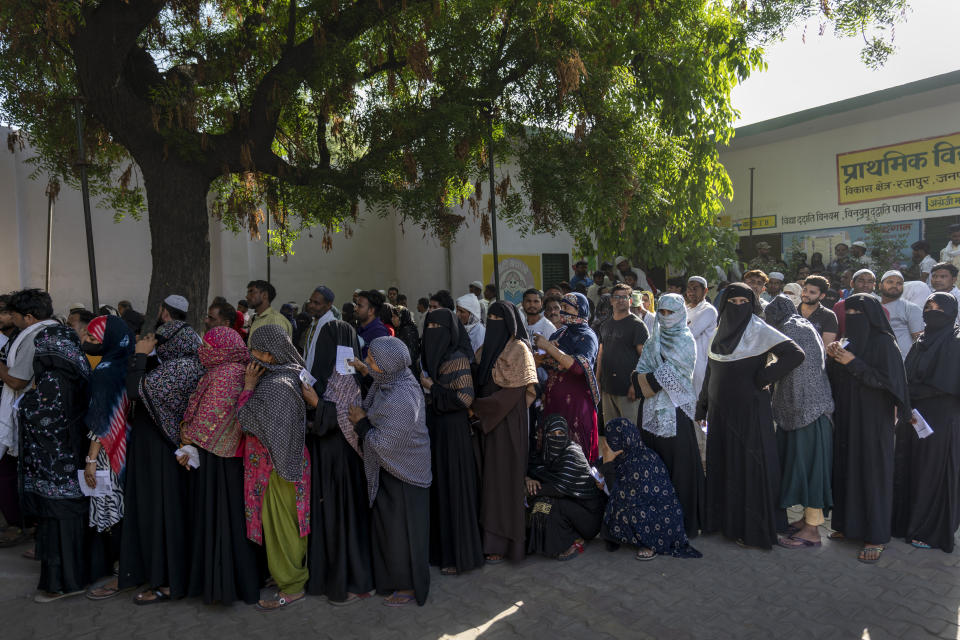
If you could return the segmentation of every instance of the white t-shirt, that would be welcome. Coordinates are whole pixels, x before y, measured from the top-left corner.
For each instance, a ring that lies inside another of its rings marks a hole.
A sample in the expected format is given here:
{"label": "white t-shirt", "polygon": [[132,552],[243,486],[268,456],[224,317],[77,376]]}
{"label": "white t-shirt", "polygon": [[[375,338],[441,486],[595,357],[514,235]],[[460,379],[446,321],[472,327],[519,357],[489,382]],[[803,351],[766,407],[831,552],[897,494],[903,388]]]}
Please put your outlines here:
{"label": "white t-shirt", "polygon": [[915,304],[900,298],[883,305],[889,313],[889,321],[904,360],[913,345],[913,334],[923,331],[924,325],[921,308]]}
{"label": "white t-shirt", "polygon": [[532,339],[533,334],[540,334],[547,338],[548,338],[556,331],[556,327],[547,319],[541,314],[538,321],[532,325],[528,323],[527,328],[528,336]]}

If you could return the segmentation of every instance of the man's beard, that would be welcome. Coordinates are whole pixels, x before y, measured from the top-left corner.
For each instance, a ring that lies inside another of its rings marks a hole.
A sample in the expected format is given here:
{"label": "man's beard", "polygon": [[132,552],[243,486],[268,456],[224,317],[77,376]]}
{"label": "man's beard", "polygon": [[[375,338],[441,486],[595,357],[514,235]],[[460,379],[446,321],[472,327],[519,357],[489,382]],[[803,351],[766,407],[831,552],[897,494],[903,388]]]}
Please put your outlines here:
{"label": "man's beard", "polygon": [[892,300],[896,300],[902,297],[903,293],[902,289],[897,293],[893,294],[883,290],[881,290],[881,293],[884,297],[889,298]]}

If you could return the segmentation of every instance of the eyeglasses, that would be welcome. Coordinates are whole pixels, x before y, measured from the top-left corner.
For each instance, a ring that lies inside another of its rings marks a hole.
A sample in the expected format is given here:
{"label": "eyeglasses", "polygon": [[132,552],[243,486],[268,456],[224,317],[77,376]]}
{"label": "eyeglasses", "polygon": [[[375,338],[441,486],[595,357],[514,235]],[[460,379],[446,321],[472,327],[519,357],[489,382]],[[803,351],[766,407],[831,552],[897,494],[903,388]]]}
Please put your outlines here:
{"label": "eyeglasses", "polygon": [[631,296],[621,295],[612,295],[610,300],[629,300]]}

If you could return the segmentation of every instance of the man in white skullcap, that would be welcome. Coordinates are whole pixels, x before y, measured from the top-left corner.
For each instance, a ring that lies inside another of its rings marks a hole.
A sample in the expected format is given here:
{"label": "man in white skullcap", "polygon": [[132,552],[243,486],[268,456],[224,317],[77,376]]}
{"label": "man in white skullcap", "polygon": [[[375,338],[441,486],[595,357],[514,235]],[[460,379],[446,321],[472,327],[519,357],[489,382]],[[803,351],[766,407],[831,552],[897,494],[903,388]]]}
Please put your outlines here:
{"label": "man in white skullcap", "polygon": [[768,274],[768,280],[766,284],[765,291],[761,294],[761,298],[766,302],[770,302],[775,297],[781,293],[785,278],[784,274],[782,272],[774,271]]}
{"label": "man in white skullcap", "polygon": [[480,321],[481,310],[480,303],[476,296],[470,292],[456,299],[456,314],[466,329],[470,338],[471,346],[475,353],[483,343],[485,335],[485,327]]}
{"label": "man in white skullcap", "polygon": [[883,307],[888,312],[890,324],[904,360],[914,342],[923,333],[924,325],[921,308],[915,304],[903,298],[904,278],[899,270],[890,270],[883,274],[880,281],[879,290]]}
{"label": "man in white skullcap", "polygon": [[[877,297],[875,292],[876,282],[876,275],[869,269],[864,268],[855,272],[851,280],[852,288],[849,295],[860,293],[868,293]],[[840,300],[834,305],[833,310],[837,316],[838,328],[838,339],[843,336],[845,328],[845,300]],[[889,319],[889,312],[884,306],[884,311]]]}
{"label": "man in white skullcap", "polygon": [[477,280],[470,283],[468,288],[470,293],[476,296],[479,302],[481,310],[480,318],[481,323],[485,325],[487,312],[490,302],[483,297],[483,285],[481,281]]}

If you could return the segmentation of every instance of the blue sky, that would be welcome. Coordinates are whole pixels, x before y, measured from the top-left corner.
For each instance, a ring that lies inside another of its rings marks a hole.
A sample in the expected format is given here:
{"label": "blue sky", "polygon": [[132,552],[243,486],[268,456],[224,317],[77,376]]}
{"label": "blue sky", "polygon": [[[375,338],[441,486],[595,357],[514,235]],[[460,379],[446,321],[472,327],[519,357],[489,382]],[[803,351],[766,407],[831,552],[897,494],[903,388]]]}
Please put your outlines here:
{"label": "blue sky", "polygon": [[959,69],[960,59],[957,50],[957,29],[960,24],[960,0],[911,0],[905,21],[896,26],[893,41],[898,50],[881,70],[873,71],[860,62],[859,54],[863,41],[859,38],[838,39],[829,30],[822,36],[818,36],[819,22],[812,20],[806,24],[806,42],[803,41],[804,25],[798,25],[789,31],[784,41],[766,47],[767,71],[755,74],[733,91],[733,104],[742,114],[736,126],[748,124]]}

